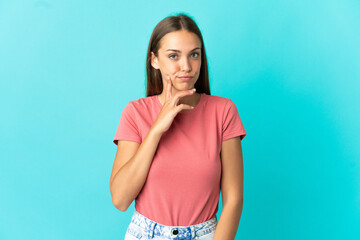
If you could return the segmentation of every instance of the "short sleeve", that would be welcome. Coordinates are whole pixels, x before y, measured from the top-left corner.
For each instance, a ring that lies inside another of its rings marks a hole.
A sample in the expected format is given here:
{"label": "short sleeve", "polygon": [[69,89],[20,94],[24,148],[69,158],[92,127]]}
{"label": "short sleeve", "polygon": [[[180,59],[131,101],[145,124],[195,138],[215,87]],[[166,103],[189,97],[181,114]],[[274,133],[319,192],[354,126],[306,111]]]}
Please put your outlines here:
{"label": "short sleeve", "polygon": [[133,106],[130,101],[124,108],[121,115],[120,121],[117,128],[113,141],[116,145],[118,144],[118,140],[123,140],[134,141],[140,143],[142,142],[142,139],[139,133],[139,132],[135,119],[134,110],[134,106]]}
{"label": "short sleeve", "polygon": [[222,133],[222,141],[238,136],[240,136],[240,140],[241,140],[246,136],[246,132],[243,125],[241,120],[236,106],[233,101],[229,99],[225,106],[223,120]]}

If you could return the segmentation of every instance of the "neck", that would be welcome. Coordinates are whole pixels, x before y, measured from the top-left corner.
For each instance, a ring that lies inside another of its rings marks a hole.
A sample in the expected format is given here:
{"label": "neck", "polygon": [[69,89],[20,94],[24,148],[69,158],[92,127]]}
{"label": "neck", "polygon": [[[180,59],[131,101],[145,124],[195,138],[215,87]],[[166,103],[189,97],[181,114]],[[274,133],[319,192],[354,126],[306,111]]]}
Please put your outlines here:
{"label": "neck", "polygon": [[[196,107],[195,106],[199,103],[200,98],[200,94],[195,92],[191,95],[187,95],[180,98],[177,105],[181,104],[185,104]],[[164,105],[165,99],[165,95],[164,91],[159,95],[159,99],[162,105]],[[174,94],[176,93],[172,93],[172,96],[176,95]]]}

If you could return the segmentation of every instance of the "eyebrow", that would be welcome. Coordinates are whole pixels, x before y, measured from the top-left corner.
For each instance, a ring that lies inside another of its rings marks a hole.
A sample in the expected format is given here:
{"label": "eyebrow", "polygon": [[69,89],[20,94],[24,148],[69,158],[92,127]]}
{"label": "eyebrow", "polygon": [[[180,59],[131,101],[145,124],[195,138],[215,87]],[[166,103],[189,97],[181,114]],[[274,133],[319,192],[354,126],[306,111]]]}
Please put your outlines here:
{"label": "eyebrow", "polygon": [[[180,50],[174,49],[168,49],[165,51],[171,51],[178,52],[182,52]],[[200,47],[198,47],[191,50],[192,51],[193,51],[197,49],[200,49]]]}

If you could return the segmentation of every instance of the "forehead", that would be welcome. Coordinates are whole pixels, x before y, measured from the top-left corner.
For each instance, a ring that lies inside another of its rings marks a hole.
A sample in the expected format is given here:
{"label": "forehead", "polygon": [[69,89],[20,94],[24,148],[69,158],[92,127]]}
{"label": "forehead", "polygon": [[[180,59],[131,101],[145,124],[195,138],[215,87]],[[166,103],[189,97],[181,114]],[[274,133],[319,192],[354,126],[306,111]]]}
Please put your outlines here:
{"label": "forehead", "polygon": [[180,30],[182,31],[177,31],[168,33],[164,35],[160,42],[160,47],[164,52],[168,49],[177,49],[183,51],[190,51],[195,48],[197,47],[201,47],[201,43],[200,40],[196,34],[188,31]]}

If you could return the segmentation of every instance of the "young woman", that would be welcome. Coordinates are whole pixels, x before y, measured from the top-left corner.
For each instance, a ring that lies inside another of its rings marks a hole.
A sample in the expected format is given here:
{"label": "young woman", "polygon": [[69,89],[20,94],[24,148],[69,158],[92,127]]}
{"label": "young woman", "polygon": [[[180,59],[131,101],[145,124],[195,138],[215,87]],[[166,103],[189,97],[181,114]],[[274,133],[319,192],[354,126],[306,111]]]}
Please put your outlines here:
{"label": "young woman", "polygon": [[[207,60],[202,35],[195,22],[189,17],[183,14],[167,17],[157,24],[151,36],[147,54],[146,68],[147,72],[147,96],[128,103],[123,110],[113,142],[118,146],[110,179],[110,188],[113,204],[121,211],[125,211],[135,199],[135,209],[124,239],[194,239],[205,240],[209,239],[226,240],[235,238],[242,210],[243,196],[243,170],[241,142],[246,133],[235,105],[232,100],[224,97],[210,95]],[[216,215],[221,189],[223,200],[223,209],[218,222]]]}

